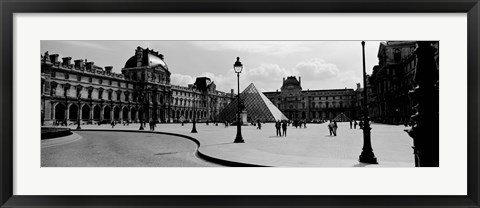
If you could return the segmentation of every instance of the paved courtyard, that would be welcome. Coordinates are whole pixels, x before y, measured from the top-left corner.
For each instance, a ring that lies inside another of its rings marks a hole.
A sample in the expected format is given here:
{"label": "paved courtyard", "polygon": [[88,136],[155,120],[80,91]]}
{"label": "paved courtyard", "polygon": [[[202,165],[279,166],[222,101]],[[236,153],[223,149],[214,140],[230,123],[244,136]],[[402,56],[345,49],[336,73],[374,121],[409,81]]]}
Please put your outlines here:
{"label": "paved courtyard", "polygon": [[[379,164],[371,165],[359,163],[358,158],[363,145],[363,134],[361,129],[350,129],[349,123],[338,123],[338,135],[334,137],[329,135],[327,124],[307,124],[307,128],[295,128],[289,125],[286,137],[279,137],[275,135],[274,123],[263,124],[261,130],[256,129],[256,126],[242,126],[242,133],[245,143],[233,143],[236,133],[236,125],[225,128],[223,124],[218,125],[201,123],[197,124],[197,134],[190,133],[193,124],[157,124],[156,132],[169,132],[189,136],[199,141],[200,145],[198,151],[202,154],[223,161],[262,166],[299,167],[414,167],[414,162],[412,150],[412,139],[403,131],[406,127],[400,126],[377,124],[372,124],[372,147]],[[124,126],[120,124],[113,128],[109,125],[83,125],[81,129],[130,130],[138,130],[139,124]],[[187,140],[178,136],[177,140]],[[144,131],[149,131],[147,126]],[[133,136],[132,140],[137,139]]]}

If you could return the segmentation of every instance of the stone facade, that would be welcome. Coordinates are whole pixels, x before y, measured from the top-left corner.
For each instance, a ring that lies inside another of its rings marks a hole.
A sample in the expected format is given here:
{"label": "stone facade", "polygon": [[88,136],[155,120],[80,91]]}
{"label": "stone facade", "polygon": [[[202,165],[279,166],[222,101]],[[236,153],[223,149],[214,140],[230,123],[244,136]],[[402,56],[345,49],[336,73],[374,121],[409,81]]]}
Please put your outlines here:
{"label": "stone facade", "polygon": [[283,79],[281,91],[271,92],[264,92],[264,95],[271,100],[274,105],[287,117],[291,120],[302,120],[304,119],[310,122],[333,119],[342,113],[350,119],[357,119],[356,110],[358,99],[358,90],[350,89],[337,89],[315,90],[302,90],[301,83],[301,76],[298,80],[294,75]]}
{"label": "stone facade", "polygon": [[[390,41],[380,43],[378,54],[379,65],[374,66],[372,74],[368,80],[371,91],[369,95],[369,102],[370,116],[372,121],[383,123],[398,124],[408,122],[413,112],[412,108],[415,104],[413,100],[408,96],[409,91],[415,88],[415,84],[414,78],[417,59],[415,54],[416,46],[416,42],[412,41]],[[438,69],[438,41],[434,46],[437,50],[435,56]]]}
{"label": "stone facade", "polygon": [[101,67],[82,59],[71,61],[72,57],[64,57],[60,63],[58,54],[49,55],[48,52],[41,56],[41,105],[42,125],[51,125],[55,123],[76,123],[79,114],[82,123],[109,122],[113,120],[119,122],[125,121],[134,122],[141,120],[152,120],[160,122],[171,122],[176,121],[182,116],[186,119],[193,120],[193,101],[195,96],[197,120],[205,120],[213,118],[218,114],[220,108],[228,104],[233,98],[234,94],[217,91],[212,81],[210,90],[192,90],[192,86],[186,87],[171,85],[170,80],[171,73],[164,61],[164,56],[153,50],[137,47],[134,54],[126,63],[121,74],[112,72],[112,66]]}

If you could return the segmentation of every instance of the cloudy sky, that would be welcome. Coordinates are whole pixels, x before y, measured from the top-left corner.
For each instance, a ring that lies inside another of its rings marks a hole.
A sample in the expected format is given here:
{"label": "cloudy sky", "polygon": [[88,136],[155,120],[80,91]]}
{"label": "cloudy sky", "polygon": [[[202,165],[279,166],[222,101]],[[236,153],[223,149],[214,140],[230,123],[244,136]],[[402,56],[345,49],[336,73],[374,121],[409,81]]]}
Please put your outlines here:
{"label": "cloudy sky", "polygon": [[[233,65],[238,56],[245,67],[240,76],[240,85],[241,91],[251,83],[255,83],[256,88],[262,91],[274,91],[281,88],[283,77],[292,76],[301,77],[302,86],[303,90],[347,88],[355,88],[357,83],[362,83],[362,50],[360,41],[41,41],[41,54],[48,50],[50,54],[59,54],[60,58],[70,56],[72,60],[83,59],[94,62],[99,66],[114,66],[113,71],[119,73],[127,61],[134,53],[137,46],[148,48],[158,51],[165,56],[165,60],[172,74],[171,79],[172,84],[185,86],[194,82],[195,77],[205,76],[210,77],[217,86],[217,90],[228,92],[237,88],[237,77],[233,70]],[[371,73],[372,67],[378,63],[377,54],[380,41],[367,41],[365,46],[366,54],[366,63],[367,73]]]}

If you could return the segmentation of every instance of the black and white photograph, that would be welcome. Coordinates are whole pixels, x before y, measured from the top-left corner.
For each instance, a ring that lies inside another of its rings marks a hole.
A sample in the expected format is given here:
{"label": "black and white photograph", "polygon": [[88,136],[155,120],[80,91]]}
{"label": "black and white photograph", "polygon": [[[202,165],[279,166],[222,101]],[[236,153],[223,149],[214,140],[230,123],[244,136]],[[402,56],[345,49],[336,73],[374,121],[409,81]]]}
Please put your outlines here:
{"label": "black and white photograph", "polygon": [[41,148],[41,167],[268,167],[372,168],[397,167],[440,167],[439,154],[439,40],[350,40],[346,41],[296,40],[273,41],[233,40],[42,40],[40,44],[41,88]]}

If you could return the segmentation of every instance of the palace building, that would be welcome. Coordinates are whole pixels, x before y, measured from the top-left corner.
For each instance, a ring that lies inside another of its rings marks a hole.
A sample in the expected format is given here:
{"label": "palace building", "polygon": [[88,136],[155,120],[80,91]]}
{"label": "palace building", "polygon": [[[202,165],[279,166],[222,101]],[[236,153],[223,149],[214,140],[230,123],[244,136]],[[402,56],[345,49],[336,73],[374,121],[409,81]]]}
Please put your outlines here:
{"label": "palace building", "polygon": [[[416,104],[412,98],[408,95],[409,91],[414,89],[416,85],[415,80],[415,71],[417,62],[417,58],[415,52],[416,48],[416,41],[388,41],[380,43],[378,51],[378,65],[373,66],[373,72],[369,79],[369,83],[371,90],[369,93],[369,101],[370,117],[376,122],[394,124],[399,124],[409,122],[410,118],[415,111],[412,109]],[[437,41],[431,44],[436,49],[434,57],[438,68],[439,58],[439,42]]]}
{"label": "palace building", "polygon": [[101,67],[82,59],[72,61],[72,57],[63,57],[60,62],[58,54],[48,54],[48,52],[41,56],[41,111],[42,125],[50,125],[54,123],[60,123],[71,124],[80,119],[82,123],[92,123],[116,121],[121,122],[126,121],[133,122],[154,120],[160,122],[176,122],[180,120],[192,120],[196,115],[197,120],[213,120],[225,106],[229,104],[234,97],[233,92],[227,93],[216,90],[216,85],[207,77],[201,77],[188,86],[177,86],[170,83],[171,72],[166,63],[163,55],[153,50],[137,47],[133,56],[129,58],[120,73],[114,73],[111,66]]}
{"label": "palace building", "polygon": [[350,89],[336,89],[314,90],[303,90],[301,86],[301,77],[297,78],[294,76],[290,76],[283,80],[281,91],[271,92],[264,92],[264,94],[289,120],[302,120],[304,119],[309,122],[314,121],[334,119],[341,115],[342,118],[357,119],[356,111],[358,90]]}

